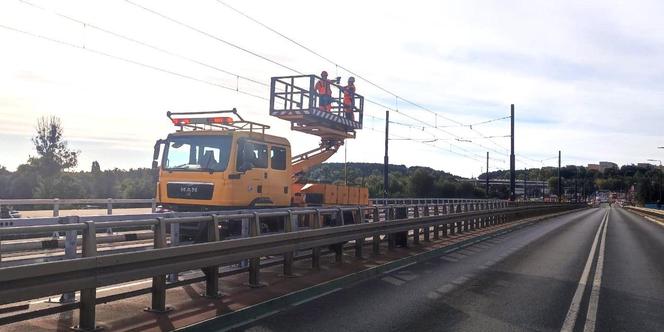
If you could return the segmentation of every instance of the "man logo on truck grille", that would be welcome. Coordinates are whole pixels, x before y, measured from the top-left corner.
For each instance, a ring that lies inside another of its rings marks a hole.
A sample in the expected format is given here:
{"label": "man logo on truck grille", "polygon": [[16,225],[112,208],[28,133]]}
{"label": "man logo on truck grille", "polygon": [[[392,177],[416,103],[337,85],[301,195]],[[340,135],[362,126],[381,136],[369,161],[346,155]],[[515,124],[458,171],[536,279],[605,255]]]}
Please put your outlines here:
{"label": "man logo on truck grille", "polygon": [[214,185],[210,183],[192,183],[172,182],[167,184],[167,196],[171,198],[192,199],[205,199],[207,200],[212,199],[214,187]]}
{"label": "man logo on truck grille", "polygon": [[181,187],[180,190],[181,193],[187,194],[198,193],[198,188],[196,187]]}

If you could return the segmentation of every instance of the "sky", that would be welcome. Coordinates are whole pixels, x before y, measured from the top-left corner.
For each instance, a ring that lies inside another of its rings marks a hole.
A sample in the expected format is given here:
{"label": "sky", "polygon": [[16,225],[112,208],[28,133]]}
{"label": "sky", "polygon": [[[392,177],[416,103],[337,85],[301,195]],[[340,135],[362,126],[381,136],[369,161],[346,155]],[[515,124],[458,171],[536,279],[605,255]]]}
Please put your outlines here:
{"label": "sky", "polygon": [[[89,170],[92,161],[98,161],[103,169],[150,167],[154,142],[175,130],[164,114],[168,111],[205,111],[237,108],[245,118],[270,125],[272,134],[289,138],[295,154],[318,146],[315,137],[290,131],[289,123],[268,115],[269,77],[297,74],[291,70],[313,74],[325,70],[345,80],[355,72],[357,92],[378,104],[366,103],[363,130],[329,161],[383,162],[385,110],[390,110],[390,163],[412,166],[427,166],[467,177],[477,176],[486,168],[486,151],[490,153],[490,170],[509,169],[509,119],[510,105],[515,104],[515,135],[516,167],[520,169],[555,165],[561,149],[563,165],[612,161],[622,165],[664,158],[664,117],[664,2],[658,1],[391,1],[372,2],[250,1],[225,0],[175,1],[130,0],[86,1],[9,0],[0,2],[0,146],[0,165],[12,170],[36,153],[30,140],[38,117],[53,115],[61,118],[70,147],[81,151],[78,169]],[[242,15],[227,5],[325,57],[321,58]]]}

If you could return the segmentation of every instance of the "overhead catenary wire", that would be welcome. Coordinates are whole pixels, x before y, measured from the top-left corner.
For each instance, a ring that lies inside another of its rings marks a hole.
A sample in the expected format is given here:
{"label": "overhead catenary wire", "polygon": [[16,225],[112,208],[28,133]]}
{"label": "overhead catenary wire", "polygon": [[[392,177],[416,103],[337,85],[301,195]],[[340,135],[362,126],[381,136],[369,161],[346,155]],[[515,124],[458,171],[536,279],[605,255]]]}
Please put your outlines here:
{"label": "overhead catenary wire", "polygon": [[[446,149],[439,146],[433,145],[435,144],[430,144],[430,142],[412,139],[402,136],[391,133],[390,136],[394,136],[395,137],[399,140],[404,140],[411,141],[426,145],[442,151],[447,152],[475,161],[481,162],[482,160],[478,159],[466,154],[455,151],[451,149]],[[372,131],[384,134],[384,131],[372,128],[366,128]],[[390,139],[393,140],[395,139]]]}
{"label": "overhead catenary wire", "polygon": [[182,78],[210,85],[239,93],[263,100],[270,100],[268,98],[238,89],[237,87],[232,87],[218,83],[185,74],[180,73],[167,69],[130,59],[119,56],[99,50],[71,43],[66,41],[60,40],[39,34],[2,24],[0,24],[0,28],[12,31],[40,39],[81,50],[135,65],[150,69]]}
{"label": "overhead catenary wire", "polygon": [[[296,69],[269,58],[258,53],[228,41],[216,35],[207,32],[148,7],[138,4],[130,0],[125,0],[125,2],[159,17],[182,26],[240,50],[246,52],[271,63],[304,76],[304,73]],[[399,99],[416,107],[427,110],[437,116],[446,117],[438,113],[427,109],[418,104],[393,93],[362,77],[342,66],[335,63],[335,66],[344,70],[385,91],[394,96],[397,103]],[[421,123],[428,127],[432,127],[431,124],[420,120],[398,110],[398,106],[394,109],[365,97],[365,101],[394,111],[413,120]],[[506,152],[499,151],[487,147],[478,143],[471,142],[471,144],[477,145],[485,149],[501,154],[506,155]],[[457,138],[462,137],[439,128],[433,128]],[[461,122],[451,119],[454,123],[461,124]],[[299,42],[298,45],[303,46]]]}
{"label": "overhead catenary wire", "polygon": [[20,2],[46,12],[49,12],[63,18],[82,25],[87,28],[91,28],[118,38],[126,40],[131,42],[157,51],[165,54],[197,64],[223,73],[238,78],[267,87],[269,87],[269,84],[243,75],[226,70],[217,66],[211,65],[195,59],[173,52],[137,39],[112,31],[89,22],[81,20],[54,10],[51,10],[25,0],[19,0]]}
{"label": "overhead catenary wire", "polygon": [[[109,34],[176,57],[205,66],[230,75],[235,76],[238,81],[241,78],[251,82],[267,86],[267,84],[251,78],[228,71],[164,49],[147,43],[109,30],[95,25],[60,13],[54,12],[57,15],[83,25],[85,27],[90,27]],[[87,49],[81,46],[65,42],[66,45],[88,50],[98,54],[103,55],[164,72],[184,78],[198,81],[203,83],[210,84],[265,100],[266,98],[240,90],[237,82],[235,88],[206,80],[201,79],[188,75],[125,58],[101,51],[92,49]],[[302,72],[261,55],[244,47],[231,43],[211,34],[190,25],[131,1],[125,0],[126,2],[177,24],[179,24],[214,39],[234,47],[277,65],[300,74],[302,74]],[[427,127],[433,127],[429,123],[422,121],[407,114],[399,111],[397,107],[394,111],[406,117],[423,124]],[[446,134],[456,138],[459,141],[464,142],[464,138],[453,133],[435,127],[434,128]],[[396,104],[400,99],[419,108],[424,107],[397,95],[394,93]],[[44,10],[44,8],[31,3],[27,1],[21,0],[24,3],[35,7]],[[369,99],[369,102],[385,107],[386,106]],[[57,42],[61,42],[54,39],[46,37],[45,39]],[[491,139],[494,136],[485,136],[481,138]],[[445,117],[436,112],[430,111],[438,116]],[[493,121],[497,121],[497,119],[493,119],[482,123],[487,123]],[[478,143],[473,144],[486,148],[486,147]],[[471,151],[458,147],[456,147],[465,151],[469,152]],[[44,36],[35,35],[35,37],[43,38]],[[340,68],[349,71],[344,66]],[[488,149],[495,152],[500,153],[499,151]],[[437,137],[435,140],[444,140]]]}
{"label": "overhead catenary wire", "polygon": [[255,56],[285,69],[292,71],[301,75],[305,74],[289,66],[283,64],[277,61],[273,60],[254,51],[248,49],[235,43],[226,40],[216,35],[212,34],[186,23],[176,19],[157,11],[136,3],[130,0],[125,0],[125,2],[143,10],[152,14],[196,32],[215,40],[237,49]]}
{"label": "overhead catenary wire", "polygon": [[[439,116],[444,119],[460,126],[468,127],[482,136],[486,136],[472,127],[472,124],[468,125],[425,107],[418,103],[399,95],[352,70],[325,56],[320,53],[271,27],[257,19],[221,0],[215,0],[220,4],[228,8],[255,23],[285,39],[309,52],[314,55],[330,63],[356,77],[366,82],[382,91],[395,97],[396,104],[400,99],[406,103],[428,112],[436,116],[436,124],[433,126],[437,128],[437,117]],[[491,143],[502,149],[507,150],[506,148],[489,139]],[[510,116],[487,121],[487,123],[504,119]],[[506,152],[500,152],[492,150],[497,153],[506,154]]]}
{"label": "overhead catenary wire", "polygon": [[[403,126],[410,129],[415,128],[419,129],[422,128],[421,131],[434,137],[434,139],[416,139],[407,137],[392,135],[398,138],[398,140],[409,140],[419,142],[425,141],[429,143],[433,143],[437,141],[444,141],[447,139],[442,139],[429,132],[425,130],[421,127],[413,127],[408,124],[402,124],[404,123],[390,121],[390,123],[398,125]],[[450,146],[466,152],[475,156],[479,158],[485,158],[484,156],[480,155],[454,144],[448,143]],[[502,163],[506,163],[506,160],[493,157],[488,158],[493,161]],[[386,119],[369,115],[370,118],[384,122]],[[477,159],[472,158],[476,161]]]}

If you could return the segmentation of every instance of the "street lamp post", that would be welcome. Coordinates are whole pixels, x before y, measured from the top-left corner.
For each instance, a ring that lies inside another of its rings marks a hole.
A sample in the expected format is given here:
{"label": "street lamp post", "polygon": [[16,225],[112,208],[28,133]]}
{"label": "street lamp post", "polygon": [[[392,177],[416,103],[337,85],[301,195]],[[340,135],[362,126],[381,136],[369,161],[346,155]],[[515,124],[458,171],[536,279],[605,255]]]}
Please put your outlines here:
{"label": "street lamp post", "polygon": [[[659,162],[658,175],[659,173],[659,192],[658,209],[661,205],[662,203],[662,160],[652,159],[648,159],[648,161],[654,161]],[[660,147],[660,148],[664,148],[664,147]]]}

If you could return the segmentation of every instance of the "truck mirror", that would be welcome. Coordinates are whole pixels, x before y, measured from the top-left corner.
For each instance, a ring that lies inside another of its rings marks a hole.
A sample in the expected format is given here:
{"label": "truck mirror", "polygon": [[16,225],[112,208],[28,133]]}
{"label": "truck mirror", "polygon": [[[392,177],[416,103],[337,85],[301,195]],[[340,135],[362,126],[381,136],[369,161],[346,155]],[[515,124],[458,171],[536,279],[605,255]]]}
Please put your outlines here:
{"label": "truck mirror", "polygon": [[160,139],[158,140],[157,140],[154,146],[153,156],[153,160],[156,161],[159,157],[160,150],[161,146],[164,142],[165,141]]}
{"label": "truck mirror", "polygon": [[253,168],[253,164],[250,161],[244,160],[237,168],[238,171],[243,173]]}

